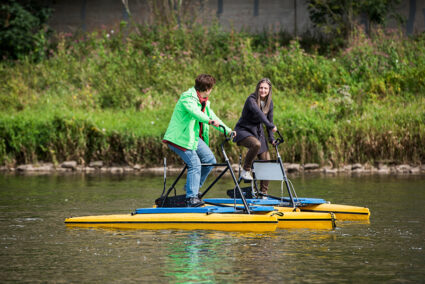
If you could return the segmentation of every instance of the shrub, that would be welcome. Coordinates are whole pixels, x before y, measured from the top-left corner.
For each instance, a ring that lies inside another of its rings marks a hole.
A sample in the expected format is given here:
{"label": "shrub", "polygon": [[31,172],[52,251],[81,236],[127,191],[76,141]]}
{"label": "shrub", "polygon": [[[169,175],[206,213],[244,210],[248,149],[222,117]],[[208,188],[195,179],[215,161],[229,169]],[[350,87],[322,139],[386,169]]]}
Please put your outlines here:
{"label": "shrub", "polygon": [[0,23],[0,59],[22,59],[29,55],[32,60],[38,60],[44,58],[46,49],[48,44],[48,28],[46,24],[51,10],[41,5],[36,1],[22,1],[18,2],[13,0],[9,0],[0,5],[0,18],[2,19]]}
{"label": "shrub", "polygon": [[[253,92],[256,84],[263,77],[270,77],[274,87],[275,122],[286,139],[281,152],[285,161],[298,162],[341,163],[372,161],[384,158],[418,163],[424,161],[424,134],[425,54],[424,37],[404,38],[397,32],[378,31],[370,36],[357,29],[350,39],[350,47],[330,56],[306,52],[298,40],[293,40],[287,45],[281,45],[279,37],[269,34],[263,45],[258,42],[258,36],[243,32],[224,32],[217,26],[151,26],[129,27],[123,24],[86,35],[58,35],[56,48],[51,50],[51,56],[36,63],[26,59],[13,63],[0,62],[0,163],[22,163],[40,160],[47,161],[59,161],[71,158],[87,162],[93,159],[101,159],[109,163],[131,163],[160,164],[162,157],[168,153],[161,140],[179,95],[193,85],[195,76],[201,73],[211,73],[218,81],[210,98],[214,111],[232,128],[239,118],[246,97]],[[219,157],[218,143],[222,136],[212,131],[212,146]],[[241,148],[231,144],[228,155],[236,161]]]}

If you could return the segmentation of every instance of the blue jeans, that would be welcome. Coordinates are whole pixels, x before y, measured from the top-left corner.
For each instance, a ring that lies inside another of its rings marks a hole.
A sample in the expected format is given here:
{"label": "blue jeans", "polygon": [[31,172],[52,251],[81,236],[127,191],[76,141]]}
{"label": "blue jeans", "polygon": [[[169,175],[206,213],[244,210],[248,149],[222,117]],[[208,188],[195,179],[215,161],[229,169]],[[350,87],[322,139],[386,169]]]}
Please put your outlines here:
{"label": "blue jeans", "polygon": [[187,179],[185,187],[186,191],[186,197],[188,198],[198,196],[199,189],[204,183],[209,174],[213,168],[213,166],[205,166],[201,167],[201,163],[209,163],[213,164],[217,162],[214,155],[210,149],[202,139],[199,139],[198,146],[196,150],[189,150],[183,151],[173,146],[174,145],[167,144],[170,149],[174,152],[179,155],[188,166]]}

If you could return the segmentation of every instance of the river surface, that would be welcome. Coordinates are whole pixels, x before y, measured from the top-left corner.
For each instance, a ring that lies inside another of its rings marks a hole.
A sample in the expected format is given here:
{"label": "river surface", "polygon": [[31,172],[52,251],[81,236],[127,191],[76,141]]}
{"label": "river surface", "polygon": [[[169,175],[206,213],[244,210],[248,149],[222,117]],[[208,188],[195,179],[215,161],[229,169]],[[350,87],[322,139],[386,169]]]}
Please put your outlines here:
{"label": "river surface", "polygon": [[[286,283],[374,283],[378,282],[401,283],[420,283],[425,281],[425,176],[342,176],[328,177],[311,175],[290,177],[299,196],[323,198],[333,203],[366,206],[371,210],[370,223],[338,222],[335,230],[312,230],[304,229],[280,230],[270,233],[248,233],[205,231],[164,230],[160,231],[68,228],[64,225],[64,218],[72,216],[130,213],[136,208],[152,206],[154,199],[161,194],[163,183],[162,177],[129,175],[120,176],[71,174],[38,176],[0,175],[0,283],[7,283],[144,283],[261,283],[265,282]],[[231,188],[232,180],[226,177],[214,187],[208,197],[224,197],[225,190]],[[272,183],[271,194],[280,195],[280,183]]]}

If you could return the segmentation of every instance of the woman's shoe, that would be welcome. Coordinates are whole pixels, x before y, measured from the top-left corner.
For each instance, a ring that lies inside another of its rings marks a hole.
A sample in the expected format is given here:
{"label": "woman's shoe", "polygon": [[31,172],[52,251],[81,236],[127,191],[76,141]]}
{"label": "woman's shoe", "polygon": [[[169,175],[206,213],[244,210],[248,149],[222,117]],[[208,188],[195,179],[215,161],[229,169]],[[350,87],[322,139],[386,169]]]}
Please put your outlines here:
{"label": "woman's shoe", "polygon": [[249,180],[249,181],[253,180],[253,179],[249,171],[246,171],[243,169],[242,168],[241,175],[240,177],[245,180]]}

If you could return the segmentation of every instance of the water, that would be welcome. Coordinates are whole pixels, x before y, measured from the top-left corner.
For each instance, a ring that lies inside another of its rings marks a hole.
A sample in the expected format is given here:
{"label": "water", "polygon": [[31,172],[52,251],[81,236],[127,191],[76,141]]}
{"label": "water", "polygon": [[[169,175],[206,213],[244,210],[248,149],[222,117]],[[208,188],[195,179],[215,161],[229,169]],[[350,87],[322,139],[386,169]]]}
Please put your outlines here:
{"label": "water", "polygon": [[[298,176],[291,178],[299,196],[324,198],[335,203],[368,206],[372,212],[370,224],[352,222],[338,223],[337,229],[330,231],[300,230],[281,230],[271,233],[238,233],[232,232],[167,230],[161,231],[120,230],[68,228],[63,224],[65,217],[74,216],[128,213],[136,208],[151,206],[155,198],[161,194],[163,183],[161,177],[77,175],[42,176],[0,175],[0,282],[85,283],[132,283],[148,282],[171,283],[261,283],[266,281],[281,282],[333,283],[356,282],[423,282],[425,278],[425,176],[340,176],[334,177],[312,176]],[[223,197],[225,190],[231,187],[232,181],[228,178],[217,184],[209,197]],[[280,195],[280,183],[273,183],[272,195]]]}

